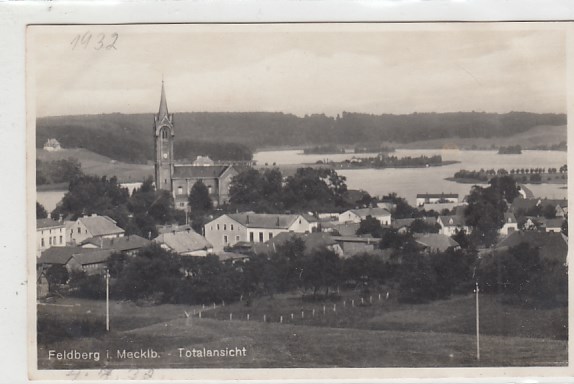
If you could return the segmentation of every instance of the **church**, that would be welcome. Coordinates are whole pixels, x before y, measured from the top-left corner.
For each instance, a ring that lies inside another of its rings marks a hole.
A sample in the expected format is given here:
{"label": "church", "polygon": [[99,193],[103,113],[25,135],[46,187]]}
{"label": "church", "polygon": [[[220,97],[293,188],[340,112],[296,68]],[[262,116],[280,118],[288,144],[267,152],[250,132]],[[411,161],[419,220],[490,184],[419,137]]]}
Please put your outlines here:
{"label": "church", "polygon": [[196,182],[201,181],[208,188],[209,194],[215,206],[227,203],[229,198],[229,190],[232,178],[239,173],[238,167],[232,164],[216,164],[208,158],[199,156],[196,162],[189,164],[176,164],[174,152],[175,126],[173,116],[168,110],[164,84],[162,80],[161,98],[158,114],[154,116],[154,127],[153,132],[154,136],[155,166],[154,176],[156,189],[169,191],[173,195],[177,209],[188,210],[188,197],[192,187]]}

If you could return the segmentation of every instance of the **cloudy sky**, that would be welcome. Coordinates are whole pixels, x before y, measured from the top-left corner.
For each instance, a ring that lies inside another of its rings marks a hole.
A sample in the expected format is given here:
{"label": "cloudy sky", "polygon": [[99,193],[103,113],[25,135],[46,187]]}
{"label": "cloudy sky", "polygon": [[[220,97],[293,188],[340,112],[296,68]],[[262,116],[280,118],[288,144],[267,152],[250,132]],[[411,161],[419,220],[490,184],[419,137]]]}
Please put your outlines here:
{"label": "cloudy sky", "polygon": [[[566,42],[564,30],[559,26],[520,23],[504,26],[493,24],[471,24],[383,25],[379,24],[255,25],[205,25],[73,27],[38,27],[29,31],[29,65],[38,116],[107,113],[155,113],[158,107],[162,75],[165,81],[168,103],[171,112],[214,111],[278,111],[300,115],[315,113],[335,115],[341,112],[390,113],[471,111],[503,112],[522,111],[562,113],[566,111]],[[106,45],[111,44],[113,32],[119,34],[113,48],[98,50],[100,39]],[[74,41],[75,36],[92,36],[87,45]]]}

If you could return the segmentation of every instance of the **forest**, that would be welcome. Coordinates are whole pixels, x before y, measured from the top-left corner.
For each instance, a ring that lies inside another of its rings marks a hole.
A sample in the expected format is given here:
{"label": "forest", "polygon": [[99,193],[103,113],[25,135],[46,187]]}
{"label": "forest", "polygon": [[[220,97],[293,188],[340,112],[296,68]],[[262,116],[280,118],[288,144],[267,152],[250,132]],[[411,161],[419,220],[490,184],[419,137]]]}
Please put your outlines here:
{"label": "forest", "polygon": [[[318,114],[299,116],[278,112],[195,112],[174,114],[176,143],[181,142],[176,151],[176,158],[188,158],[198,155],[208,155],[216,160],[248,160],[255,149],[273,146],[300,146],[334,144],[351,146],[361,143],[379,143],[383,142],[404,143],[431,139],[508,137],[541,125],[566,125],[566,114],[539,114],[524,112],[512,112],[504,114],[477,112],[429,113],[414,113],[406,115],[383,114],[379,115],[343,112],[335,117]],[[151,114],[115,114],[46,117],[37,119],[36,147],[41,148],[48,138],[56,138],[65,148],[82,147],[120,161],[143,163],[153,158],[153,119]],[[231,147],[223,148],[222,143],[228,143]]]}

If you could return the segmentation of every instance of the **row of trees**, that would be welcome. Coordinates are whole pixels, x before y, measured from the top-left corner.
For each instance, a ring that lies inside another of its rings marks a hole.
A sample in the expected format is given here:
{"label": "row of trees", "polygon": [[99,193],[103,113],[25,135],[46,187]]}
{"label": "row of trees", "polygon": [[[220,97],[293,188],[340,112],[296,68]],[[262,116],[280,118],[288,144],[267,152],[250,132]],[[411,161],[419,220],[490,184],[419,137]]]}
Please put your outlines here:
{"label": "row of trees", "polygon": [[[317,114],[300,117],[291,114],[260,112],[233,113],[227,112],[217,113],[199,112],[195,113],[177,113],[176,124],[178,140],[195,139],[199,137],[210,137],[216,143],[229,142],[240,143],[249,147],[296,145],[314,145],[325,144],[326,137],[334,145],[353,145],[358,143],[407,142],[458,137],[468,138],[477,137],[493,138],[513,135],[541,125],[566,125],[566,114],[537,114],[521,112],[514,112],[503,114],[475,112],[441,113],[414,113],[406,115],[378,115],[344,112],[335,117]],[[109,114],[105,115],[50,117],[37,119],[37,147],[41,148],[48,138],[56,138],[67,148],[83,147],[118,160],[151,160],[153,143],[150,131],[151,114]]]}
{"label": "row of trees", "polygon": [[53,184],[69,182],[83,174],[80,162],[74,158],[49,161],[36,160],[36,185]]}
{"label": "row of trees", "polygon": [[60,204],[51,213],[52,218],[64,217],[70,220],[74,220],[83,215],[95,214],[108,216],[115,220],[118,226],[126,230],[126,234],[136,234],[146,238],[158,236],[156,226],[173,223],[185,224],[185,213],[175,209],[173,198],[168,191],[155,191],[151,177],[145,180],[141,187],[137,189],[130,195],[127,188],[122,188],[116,177],[112,178],[82,175],[70,181],[68,191],[64,196]]}
{"label": "row of trees", "polygon": [[486,170],[482,169],[477,171],[469,170],[459,170],[454,175],[455,178],[465,178],[486,181],[495,176],[516,175],[522,175],[529,174],[533,175],[550,174],[556,174],[558,173],[563,174],[567,173],[567,165],[564,165],[559,168],[524,168],[512,169],[509,171],[503,168],[497,169],[499,170],[491,169]]}

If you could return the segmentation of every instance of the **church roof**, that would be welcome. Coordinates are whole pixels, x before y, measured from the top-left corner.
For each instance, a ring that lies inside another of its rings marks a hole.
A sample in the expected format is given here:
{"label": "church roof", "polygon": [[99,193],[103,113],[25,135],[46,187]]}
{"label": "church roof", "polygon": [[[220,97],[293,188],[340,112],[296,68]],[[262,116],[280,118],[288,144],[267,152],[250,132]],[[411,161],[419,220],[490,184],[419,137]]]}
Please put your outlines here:
{"label": "church roof", "polygon": [[158,115],[158,120],[160,120],[164,117],[168,115],[168,111],[166,98],[163,80],[162,82],[161,97],[160,101],[160,105]]}
{"label": "church roof", "polygon": [[207,178],[216,178],[220,177],[223,173],[229,166],[224,165],[204,166],[182,165],[175,165],[173,174],[172,178],[177,179]]}

